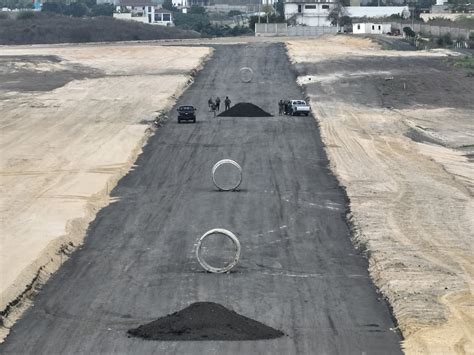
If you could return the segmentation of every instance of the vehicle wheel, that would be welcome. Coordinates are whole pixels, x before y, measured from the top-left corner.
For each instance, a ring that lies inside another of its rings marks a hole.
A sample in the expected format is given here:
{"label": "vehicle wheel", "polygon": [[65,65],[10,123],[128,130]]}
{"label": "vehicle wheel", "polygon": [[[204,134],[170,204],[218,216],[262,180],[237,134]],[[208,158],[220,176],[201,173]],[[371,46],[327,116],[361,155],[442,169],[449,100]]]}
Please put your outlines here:
{"label": "vehicle wheel", "polygon": [[196,119],[193,119],[193,123],[196,123]]}
{"label": "vehicle wheel", "polygon": [[307,116],[309,116],[309,113],[304,114]]}
{"label": "vehicle wheel", "polygon": [[182,121],[178,119],[178,124],[182,123],[180,122]]}

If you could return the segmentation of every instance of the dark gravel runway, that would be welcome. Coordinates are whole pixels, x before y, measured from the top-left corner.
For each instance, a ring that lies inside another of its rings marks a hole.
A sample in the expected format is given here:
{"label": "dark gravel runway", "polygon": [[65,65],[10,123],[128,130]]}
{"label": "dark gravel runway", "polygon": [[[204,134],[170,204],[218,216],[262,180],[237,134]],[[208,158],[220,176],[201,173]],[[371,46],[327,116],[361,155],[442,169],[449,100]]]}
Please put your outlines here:
{"label": "dark gravel runway", "polygon": [[[301,98],[302,94],[295,82],[283,45],[258,43],[249,45],[217,46],[214,57],[209,61],[192,86],[180,99],[178,104],[192,104],[199,107],[197,124],[176,124],[175,114],[150,140],[137,162],[136,168],[123,178],[111,194],[120,200],[102,210],[90,227],[85,243],[50,280],[0,348],[1,353],[41,354],[94,353],[163,354],[382,354],[401,353],[398,334],[390,330],[393,325],[386,303],[380,301],[368,276],[366,260],[353,248],[345,218],[346,201],[344,193],[330,172],[317,125],[312,117],[286,117],[277,115],[277,101],[282,98]],[[127,330],[179,310],[196,301],[212,301],[284,332],[286,336],[274,340],[242,341],[159,342],[127,337]],[[228,228],[238,235],[242,245],[241,263],[229,274],[216,275],[203,272],[195,257],[194,246],[197,238],[210,228]],[[223,117],[214,118],[206,111],[209,95],[230,96],[232,103],[251,102],[276,116],[260,118]],[[234,159],[243,166],[244,178],[240,192],[217,192],[212,184],[210,173],[213,164],[223,158]],[[253,68],[255,75],[252,83],[240,83],[239,69],[245,66]]]}

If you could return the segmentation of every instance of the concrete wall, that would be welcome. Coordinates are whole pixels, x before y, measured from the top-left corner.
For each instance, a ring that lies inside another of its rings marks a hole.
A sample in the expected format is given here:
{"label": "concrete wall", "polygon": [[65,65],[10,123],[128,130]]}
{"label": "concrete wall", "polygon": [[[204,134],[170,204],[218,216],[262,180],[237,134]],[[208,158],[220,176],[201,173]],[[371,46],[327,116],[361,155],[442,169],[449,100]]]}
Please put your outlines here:
{"label": "concrete wall", "polygon": [[288,35],[287,24],[285,23],[256,23],[255,26],[255,35],[258,36],[264,37],[265,36],[286,36]]}
{"label": "concrete wall", "polygon": [[289,27],[288,28],[288,36],[301,36],[305,37],[318,36],[328,33],[337,33],[337,28],[333,26],[317,26],[313,27],[307,26],[291,26]]}
{"label": "concrete wall", "polygon": [[307,26],[289,26],[285,23],[271,24],[258,24],[257,22],[255,29],[255,36],[302,36],[304,37],[319,36],[326,33],[336,33],[337,31],[336,27],[332,26],[328,27],[322,26],[317,26],[313,27]]}
{"label": "concrete wall", "polygon": [[[438,26],[434,26],[427,24],[414,24],[413,30],[418,33],[420,33],[437,37],[449,33],[453,39],[453,40],[459,37],[461,38],[468,39],[470,32],[474,32],[473,30],[466,29],[462,28],[452,27]],[[402,33],[403,27],[411,27],[411,24],[402,23],[396,22],[392,22],[391,25],[394,28],[399,29]]]}
{"label": "concrete wall", "polygon": [[455,20],[459,17],[467,17],[471,18],[474,17],[474,15],[465,13],[423,13],[419,15],[421,19],[426,22],[431,19],[442,18],[446,18],[450,20]]}
{"label": "concrete wall", "polygon": [[132,14],[130,13],[114,13],[113,16],[114,18],[122,20],[135,21],[144,23],[148,23],[148,18],[147,16],[139,17],[132,17]]}
{"label": "concrete wall", "polygon": [[206,10],[209,12],[214,12],[227,13],[232,10],[237,10],[242,12],[243,13],[249,12],[258,11],[259,5],[239,5],[219,4],[215,4],[210,6],[205,6]]}

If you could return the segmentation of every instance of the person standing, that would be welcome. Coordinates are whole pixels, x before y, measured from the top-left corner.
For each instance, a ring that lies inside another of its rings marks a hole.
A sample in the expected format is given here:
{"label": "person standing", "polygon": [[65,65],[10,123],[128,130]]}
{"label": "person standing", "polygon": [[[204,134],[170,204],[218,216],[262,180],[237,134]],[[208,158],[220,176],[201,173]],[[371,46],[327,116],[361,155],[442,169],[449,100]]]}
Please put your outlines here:
{"label": "person standing", "polygon": [[219,112],[220,110],[220,103],[221,101],[219,97],[217,97],[215,101],[217,111]]}
{"label": "person standing", "polygon": [[225,105],[225,110],[228,110],[230,107],[231,101],[227,95],[224,101]]}
{"label": "person standing", "polygon": [[282,98],[281,101],[280,99],[278,103],[279,109],[279,115],[282,115],[284,111],[284,102]]}
{"label": "person standing", "polygon": [[214,117],[216,117],[217,104],[214,102],[211,104],[211,109],[210,109],[213,113]]}
{"label": "person standing", "polygon": [[214,104],[212,97],[210,97],[208,101],[209,112],[210,111],[212,110],[212,107]]}
{"label": "person standing", "polygon": [[289,115],[290,113],[290,102],[289,100],[285,100],[284,105],[284,113],[285,115]]}

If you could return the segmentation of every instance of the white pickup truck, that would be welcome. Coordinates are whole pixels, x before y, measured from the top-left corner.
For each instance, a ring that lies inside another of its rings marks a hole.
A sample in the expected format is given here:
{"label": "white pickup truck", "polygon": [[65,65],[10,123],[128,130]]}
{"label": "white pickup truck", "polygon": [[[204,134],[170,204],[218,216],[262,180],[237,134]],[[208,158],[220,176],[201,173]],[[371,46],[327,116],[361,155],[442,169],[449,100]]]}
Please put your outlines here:
{"label": "white pickup truck", "polygon": [[296,115],[304,115],[308,116],[310,112],[310,108],[304,100],[290,100],[289,105],[289,110],[288,114],[295,116]]}

